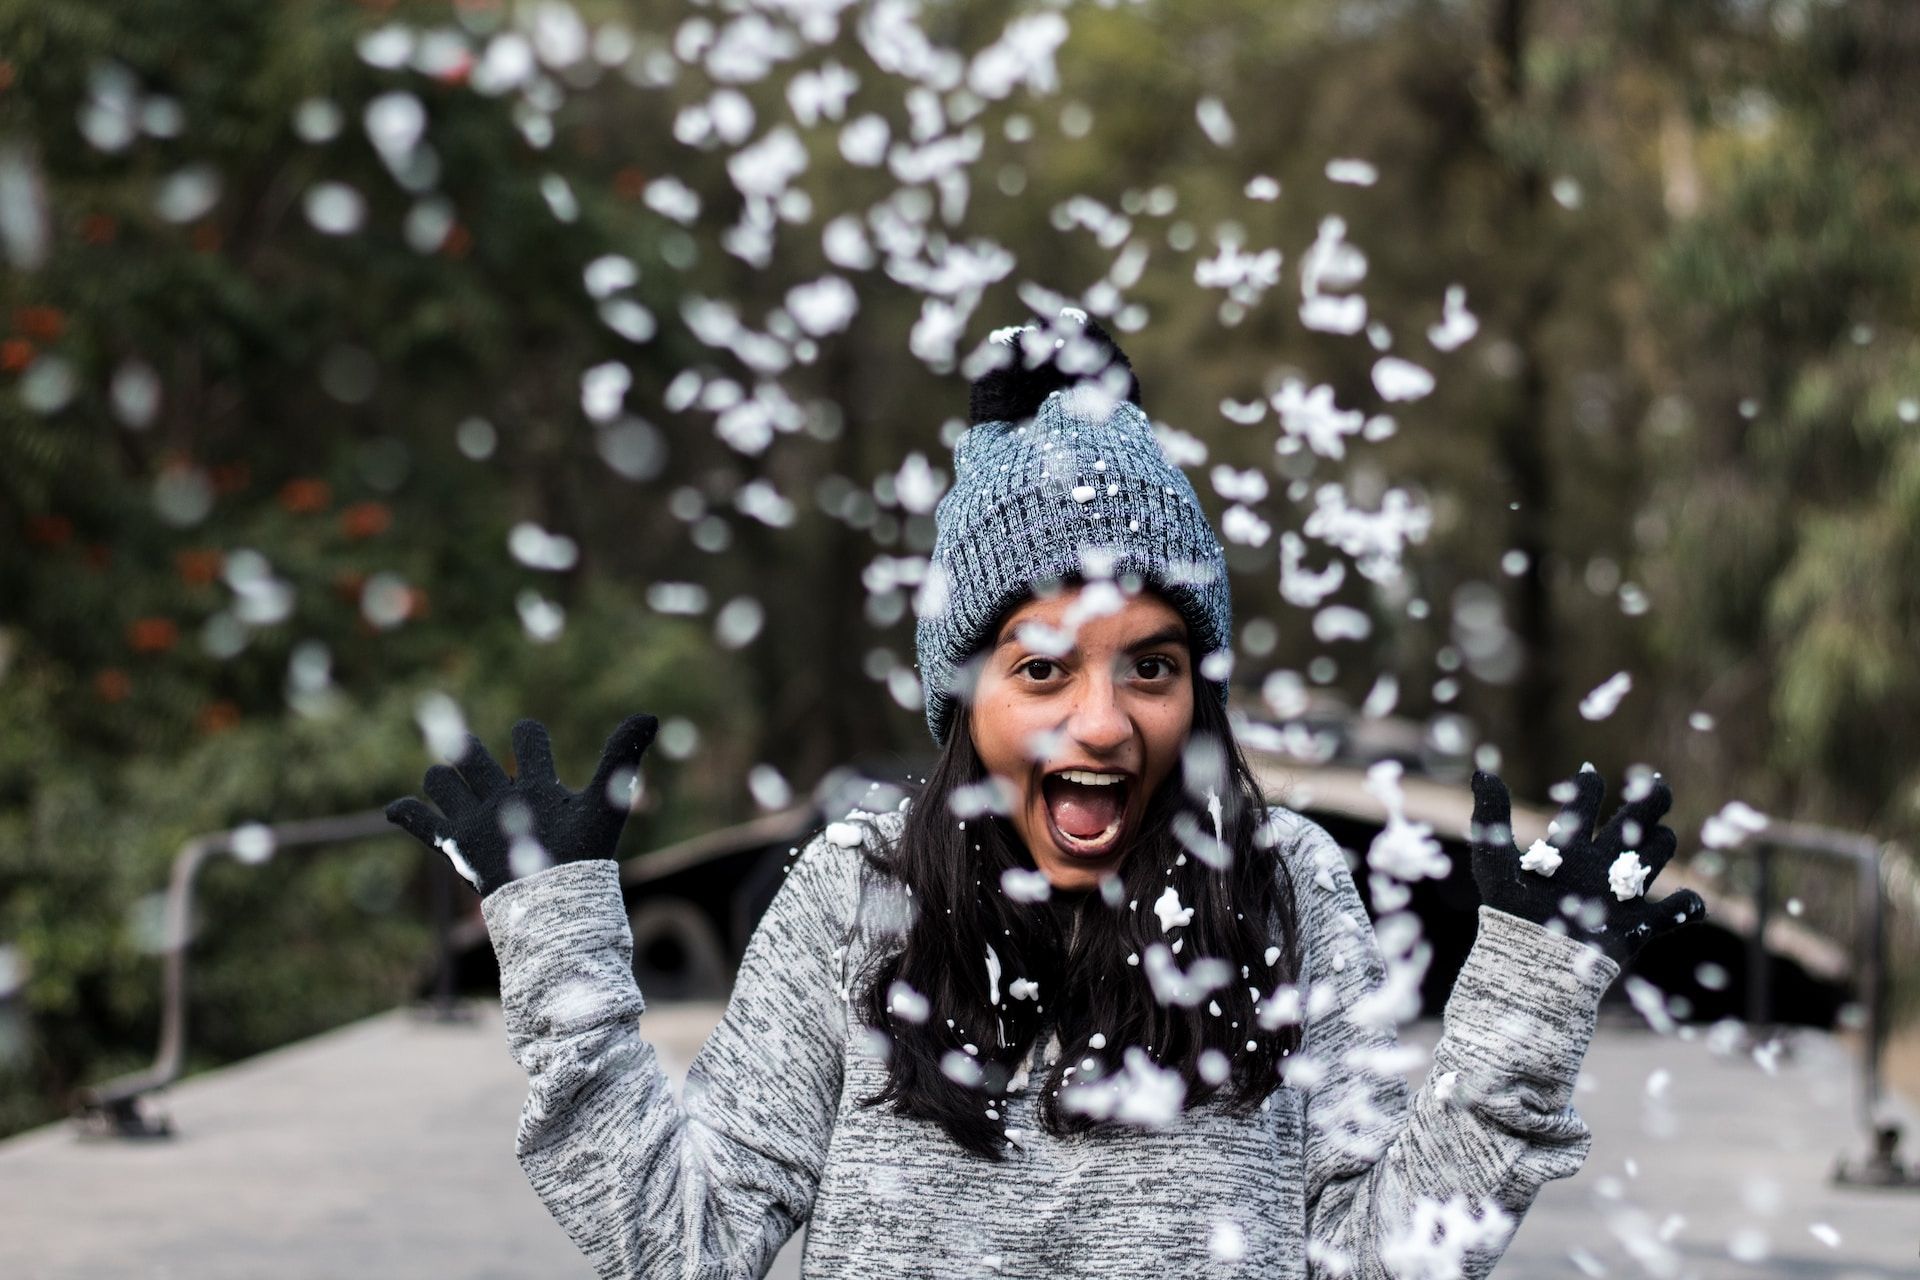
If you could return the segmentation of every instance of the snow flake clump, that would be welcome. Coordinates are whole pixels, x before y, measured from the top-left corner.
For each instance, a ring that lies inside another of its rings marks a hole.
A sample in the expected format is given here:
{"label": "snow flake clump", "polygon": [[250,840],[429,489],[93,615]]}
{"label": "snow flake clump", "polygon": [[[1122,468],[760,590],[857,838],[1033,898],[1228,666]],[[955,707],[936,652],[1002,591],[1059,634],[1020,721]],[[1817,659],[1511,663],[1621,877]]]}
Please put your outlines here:
{"label": "snow flake clump", "polygon": [[1112,1119],[1146,1128],[1161,1128],[1174,1122],[1181,1115],[1186,1085],[1178,1072],[1157,1066],[1139,1046],[1128,1046],[1124,1053],[1124,1070],[1119,1076],[1070,1085],[1063,1091],[1062,1104],[1066,1109],[1102,1119]]}
{"label": "snow flake clump", "polygon": [[1301,323],[1311,330],[1341,335],[1349,335],[1359,332],[1367,324],[1367,301],[1363,295],[1314,295],[1303,300],[1299,312]]}
{"label": "snow flake clump", "polygon": [[1306,544],[1298,534],[1289,531],[1282,534],[1280,542],[1280,592],[1286,602],[1300,608],[1314,608],[1341,587],[1345,579],[1346,570],[1344,562],[1334,559],[1323,569],[1316,571],[1304,567]]}
{"label": "snow flake clump", "polygon": [[454,838],[444,836],[435,838],[434,845],[446,854],[456,871],[477,889],[481,887],[479,876],[462,854]]}
{"label": "snow flake clump", "polygon": [[943,1056],[940,1066],[943,1074],[964,1087],[978,1087],[984,1078],[984,1074],[978,1063],[971,1057],[958,1050],[949,1050]]}
{"label": "snow flake clump", "polygon": [[1276,444],[1276,452],[1294,453],[1303,445],[1320,456],[1336,459],[1344,458],[1344,437],[1360,433],[1365,424],[1365,414],[1358,409],[1344,410],[1335,405],[1332,386],[1323,384],[1308,389],[1298,377],[1288,377],[1270,399],[1285,433]]}
{"label": "snow flake clump", "polygon": [[997,814],[1003,819],[1014,811],[1014,787],[1003,777],[989,775],[988,779],[959,787],[947,799],[947,807],[955,818],[965,821],[986,814]]}
{"label": "snow flake clump", "polygon": [[1381,359],[1373,366],[1372,379],[1376,389],[1384,400],[1398,402],[1418,400],[1431,393],[1435,386],[1434,376],[1426,369],[1402,358],[1389,356]]}
{"label": "snow flake clump", "polygon": [[888,990],[888,1010],[904,1021],[915,1023],[924,1023],[929,1015],[930,1007],[928,998],[903,981],[895,980]]}
{"label": "snow flake clump", "polygon": [[922,453],[914,452],[909,455],[894,476],[895,496],[900,505],[909,512],[917,514],[932,514],[947,486],[947,475],[944,469],[932,467]]}
{"label": "snow flake clump", "polygon": [[1211,468],[1210,479],[1215,490],[1221,497],[1233,502],[1259,502],[1268,496],[1269,486],[1265,476],[1256,469],[1241,471],[1221,463]]}
{"label": "snow flake clump", "polygon": [[811,127],[822,119],[839,120],[843,115],[847,102],[859,84],[858,76],[836,61],[829,61],[816,70],[803,71],[792,78],[787,84],[787,98],[796,120],[804,126]]}
{"label": "snow flake clump", "polygon": [[589,368],[581,376],[581,409],[591,421],[608,422],[619,416],[625,396],[633,381],[632,371],[620,362],[606,362]]}
{"label": "snow flake clump", "polygon": [[1194,1007],[1209,998],[1211,992],[1224,986],[1232,980],[1234,970],[1223,960],[1212,957],[1198,958],[1187,971],[1182,972],[1169,947],[1156,942],[1147,949],[1144,966],[1156,1000],[1163,1005]]}
{"label": "snow flake clump", "polygon": [[1050,883],[1043,872],[1017,868],[1007,868],[1001,875],[1001,888],[1007,899],[1022,903],[1033,903],[1047,900],[1050,895]]}
{"label": "snow flake clump", "polygon": [[1423,1197],[1418,1200],[1404,1230],[1383,1241],[1378,1254],[1388,1273],[1404,1280],[1450,1280],[1479,1270],[1469,1266],[1470,1259],[1497,1254],[1504,1247],[1517,1221],[1495,1201],[1482,1201],[1471,1205],[1464,1196],[1456,1195],[1443,1202]]}
{"label": "snow flake clump", "polygon": [[851,285],[842,277],[827,275],[811,283],[796,286],[788,291],[785,300],[787,309],[801,329],[815,337],[826,336],[846,328],[857,311],[857,298]]}
{"label": "snow flake clump", "polygon": [[1479,321],[1466,307],[1464,286],[1452,285],[1447,288],[1444,299],[1442,319],[1440,323],[1427,329],[1427,340],[1437,349],[1444,352],[1453,351],[1474,337],[1479,331]]}
{"label": "snow flake clump", "polygon": [[1169,931],[1176,927],[1190,924],[1195,909],[1191,907],[1182,907],[1177,889],[1169,884],[1154,905],[1154,910],[1159,918],[1163,931]]}
{"label": "snow flake clump", "polygon": [[1236,503],[1224,512],[1221,521],[1221,533],[1228,541],[1252,547],[1263,546],[1271,535],[1271,525],[1246,506]]}
{"label": "snow flake clump", "polygon": [[1224,1262],[1238,1262],[1246,1257],[1247,1241],[1244,1230],[1236,1223],[1229,1221],[1219,1221],[1214,1224],[1209,1237],[1209,1252],[1217,1259]]}
{"label": "snow flake clump", "polygon": [[1238,425],[1255,425],[1265,417],[1267,405],[1263,399],[1243,403],[1229,399],[1221,400],[1219,407],[1220,413],[1230,421]]}
{"label": "snow flake clump", "polygon": [[1273,1031],[1285,1026],[1299,1026],[1304,1022],[1303,1001],[1299,990],[1295,985],[1282,983],[1258,1005],[1257,1019],[1262,1030]]}
{"label": "snow flake clump", "polygon": [[1009,22],[1000,39],[975,55],[967,71],[968,87],[983,97],[996,100],[1006,98],[1023,83],[1041,95],[1052,91],[1059,84],[1053,57],[1068,35],[1068,23],[1062,15],[1050,12],[1020,16]]}
{"label": "snow flake clump", "polygon": [[798,135],[789,127],[782,125],[775,128],[757,142],[735,153],[727,163],[727,171],[736,188],[748,200],[778,198],[793,180],[806,170],[808,162],[807,152]]}
{"label": "snow flake clump", "polygon": [[1345,240],[1346,224],[1343,218],[1331,215],[1321,221],[1315,239],[1303,256],[1301,264],[1301,286],[1303,299],[1317,296],[1327,289],[1350,289],[1361,283],[1366,277],[1368,265],[1365,253]]}
{"label": "snow flake clump", "polygon": [[1558,849],[1544,840],[1536,839],[1528,850],[1521,856],[1520,863],[1522,870],[1532,872],[1547,877],[1553,876],[1561,864],[1562,856]]}
{"label": "snow flake clump", "polygon": [[1765,829],[1769,821],[1766,816],[1745,803],[1737,800],[1728,802],[1719,813],[1711,816],[1702,824],[1701,842],[1708,847],[1717,849],[1740,847],[1750,835]]}
{"label": "snow flake clump", "polygon": [[1231,146],[1235,137],[1235,128],[1227,109],[1217,97],[1207,95],[1199,99],[1196,105],[1196,118],[1203,131],[1214,144],[1221,147]]}
{"label": "snow flake clump", "polygon": [[1608,877],[1609,887],[1619,901],[1625,901],[1643,895],[1646,880],[1651,872],[1651,868],[1643,866],[1636,851],[1627,851],[1620,854],[1609,868]]}
{"label": "snow flake clump", "polygon": [[1354,158],[1337,158],[1329,161],[1325,168],[1326,177],[1333,182],[1351,185],[1372,186],[1378,179],[1378,167],[1367,161]]}
{"label": "snow flake clump", "polygon": [[1195,262],[1194,281],[1199,287],[1225,290],[1232,300],[1248,307],[1256,305],[1268,290],[1279,282],[1283,256],[1280,250],[1271,247],[1257,252],[1242,252],[1237,243],[1221,243],[1215,257]]}
{"label": "snow flake clump", "polygon": [[1451,865],[1429,825],[1408,820],[1404,812],[1404,797],[1400,784],[1403,768],[1397,761],[1382,761],[1369,767],[1365,788],[1380,801],[1387,812],[1387,821],[1368,851],[1368,864],[1372,870],[1403,882],[1428,878],[1443,879],[1450,873]]}
{"label": "snow flake clump", "polygon": [[700,197],[694,190],[678,178],[668,175],[651,181],[644,190],[643,199],[646,205],[655,212],[683,225],[690,225],[698,219],[701,207]]}
{"label": "snow flake clump", "polygon": [[1612,714],[1632,687],[1632,678],[1629,672],[1620,671],[1588,693],[1579,704],[1579,711],[1584,720],[1595,721],[1604,720]]}
{"label": "snow flake clump", "polygon": [[1324,643],[1332,643],[1345,640],[1364,640],[1371,632],[1371,618],[1362,611],[1346,605],[1333,605],[1320,610],[1313,619],[1312,628],[1315,637]]}
{"label": "snow flake clump", "polygon": [[844,848],[858,848],[864,841],[864,832],[860,824],[844,821],[836,821],[827,826],[824,833],[825,839],[831,844]]}

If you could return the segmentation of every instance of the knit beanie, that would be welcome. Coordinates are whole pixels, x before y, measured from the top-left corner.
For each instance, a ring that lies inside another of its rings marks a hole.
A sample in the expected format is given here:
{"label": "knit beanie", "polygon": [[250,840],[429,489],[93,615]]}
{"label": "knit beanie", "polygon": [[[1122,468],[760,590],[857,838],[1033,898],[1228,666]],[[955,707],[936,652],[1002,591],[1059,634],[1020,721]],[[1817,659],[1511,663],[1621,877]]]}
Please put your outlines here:
{"label": "knit beanie", "polygon": [[[1231,602],[1224,553],[1189,480],[1166,456],[1140,403],[1139,384],[1126,357],[1102,326],[1070,307],[1052,324],[1040,321],[996,331],[987,347],[995,365],[977,376],[971,386],[970,424],[954,446],[954,484],[936,505],[936,538],[924,586],[916,597],[916,653],[929,729],[936,744],[944,746],[959,701],[979,672],[967,666],[1008,611],[1045,583],[1129,577],[1156,588],[1184,617],[1197,658],[1225,648],[1231,635]],[[1209,680],[1224,706],[1229,690],[1223,678]]]}

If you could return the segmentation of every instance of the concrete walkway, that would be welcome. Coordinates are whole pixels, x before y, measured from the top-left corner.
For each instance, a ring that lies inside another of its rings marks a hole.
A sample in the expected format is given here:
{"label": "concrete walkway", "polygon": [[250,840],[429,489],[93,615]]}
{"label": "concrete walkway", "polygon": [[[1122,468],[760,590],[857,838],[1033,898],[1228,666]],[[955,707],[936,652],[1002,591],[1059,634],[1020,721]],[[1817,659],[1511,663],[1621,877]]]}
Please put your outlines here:
{"label": "concrete walkway", "polygon": [[[311,1280],[591,1278],[591,1271],[531,1192],[511,1153],[525,1079],[506,1053],[497,1005],[480,1003],[470,1023],[438,1026],[395,1011],[177,1085],[162,1102],[180,1136],[146,1145],[80,1140],[60,1125],[0,1142],[0,1274],[11,1280]],[[1746,1055],[1721,1056],[1700,1037],[1687,1041],[1609,1026],[1594,1045],[1578,1104],[1597,1135],[1591,1159],[1580,1177],[1549,1187],[1519,1233],[1499,1274],[1523,1278],[1599,1276],[1863,1280],[1920,1275],[1920,1194],[1837,1190],[1826,1181],[1835,1154],[1854,1145],[1852,1063],[1832,1040],[1810,1036],[1770,1074]],[[643,1021],[677,1079],[718,1015],[717,1005],[657,1006]],[[774,1270],[784,1280],[798,1276],[797,1240]],[[1408,1039],[1429,1042],[1434,1030],[1420,1027]]]}
{"label": "concrete walkway", "polygon": [[[1865,1147],[1856,1120],[1858,1061],[1826,1035],[1801,1034],[1769,1070],[1750,1053],[1701,1035],[1685,1041],[1631,1026],[1607,1025],[1590,1050],[1575,1102],[1595,1136],[1582,1174],[1546,1187],[1514,1240],[1498,1273],[1520,1277],[1697,1277],[1701,1280],[1875,1280],[1920,1276],[1920,1192],[1841,1188],[1830,1182],[1837,1155],[1859,1153]],[[1902,1108],[1910,1147],[1920,1134],[1912,1108]],[[1424,1026],[1407,1038],[1432,1037]]]}
{"label": "concrete walkway", "polygon": [[[513,1139],[527,1080],[507,1052],[498,1003],[475,1002],[470,1023],[438,1024],[396,1010],[175,1085],[159,1102],[179,1136],[154,1142],[81,1141],[66,1126],[52,1126],[0,1143],[0,1275],[7,1280],[444,1280],[592,1280],[594,1272],[536,1198],[513,1156]],[[644,1015],[666,1070],[678,1081],[719,1014],[719,1005],[661,1006]],[[798,1242],[784,1274],[798,1277]]]}

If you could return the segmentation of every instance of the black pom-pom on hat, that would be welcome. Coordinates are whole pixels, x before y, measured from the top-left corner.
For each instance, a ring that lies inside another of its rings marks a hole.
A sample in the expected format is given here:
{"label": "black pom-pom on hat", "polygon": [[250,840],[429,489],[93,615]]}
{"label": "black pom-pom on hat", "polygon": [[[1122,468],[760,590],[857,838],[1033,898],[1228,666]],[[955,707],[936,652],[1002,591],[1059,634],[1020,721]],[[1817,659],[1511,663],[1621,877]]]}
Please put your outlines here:
{"label": "black pom-pom on hat", "polygon": [[[1127,356],[1099,322],[1076,310],[1066,310],[1056,323],[1039,319],[995,333],[995,341],[1009,347],[1007,357],[970,383],[970,425],[986,422],[1019,422],[1033,417],[1050,394],[1086,381],[1105,381],[1116,368],[1124,374],[1126,383],[1125,400],[1141,406],[1140,386]],[[1060,367],[1059,360],[1071,351],[1076,355],[1071,372]],[[1087,342],[1093,343],[1094,360],[1084,360]],[[1042,356],[1037,364],[1030,363],[1037,347]],[[1022,339],[1029,333],[1040,335],[1038,341]]]}

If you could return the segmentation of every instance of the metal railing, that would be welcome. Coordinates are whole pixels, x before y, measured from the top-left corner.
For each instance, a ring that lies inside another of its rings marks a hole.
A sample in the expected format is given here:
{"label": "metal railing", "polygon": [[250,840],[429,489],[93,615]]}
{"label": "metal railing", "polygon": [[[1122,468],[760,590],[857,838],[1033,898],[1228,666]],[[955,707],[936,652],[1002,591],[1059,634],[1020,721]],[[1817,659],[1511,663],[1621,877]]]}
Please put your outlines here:
{"label": "metal railing", "polygon": [[[196,835],[185,841],[173,859],[165,901],[161,945],[163,960],[161,1030],[155,1059],[149,1068],[80,1090],[76,1098],[75,1119],[85,1133],[116,1137],[149,1138],[172,1136],[173,1128],[168,1117],[151,1115],[140,1105],[146,1096],[178,1080],[184,1067],[188,1033],[187,998],[188,959],[195,888],[202,868],[217,855],[241,855],[262,837],[261,827],[257,825]],[[264,830],[270,852],[401,835],[380,810],[269,825]],[[443,856],[410,840],[408,844],[432,855],[430,906],[437,951],[434,994],[425,1011],[443,1021],[462,1016],[453,996],[451,871]]]}
{"label": "metal railing", "polygon": [[[1749,838],[1743,849],[1755,858],[1752,928],[1748,936],[1747,1023],[1756,1030],[1772,1023],[1771,955],[1766,936],[1772,921],[1773,858],[1778,850],[1807,853],[1848,863],[1856,869],[1858,908],[1863,926],[1857,941],[1857,963],[1865,1020],[1858,1116],[1868,1141],[1865,1155],[1841,1158],[1833,1177],[1843,1185],[1920,1188],[1920,1171],[1904,1163],[1899,1153],[1901,1129],[1887,1112],[1883,1065],[1888,1039],[1887,901],[1882,882],[1886,846],[1870,837],[1803,823],[1775,821]],[[200,871],[213,857],[236,854],[236,836],[260,837],[256,826],[199,834],[185,841],[173,860],[164,910],[162,1016],[159,1046],[151,1067],[80,1091],[75,1114],[85,1130],[123,1137],[164,1137],[173,1133],[170,1121],[142,1110],[142,1099],[181,1077],[187,1046],[187,980],[194,893]],[[399,835],[381,810],[276,824],[264,828],[272,851]],[[443,859],[434,857],[430,904],[437,953],[434,993],[424,1012],[447,1021],[461,1016],[453,994],[452,872]],[[643,858],[638,880],[668,874],[707,850],[698,839],[655,855],[680,854],[655,864]]]}
{"label": "metal railing", "polygon": [[1920,1189],[1920,1171],[1904,1162],[1899,1153],[1901,1128],[1888,1112],[1883,1065],[1888,1042],[1890,981],[1887,951],[1887,897],[1883,885],[1886,844],[1864,835],[1790,821],[1773,821],[1749,838],[1745,848],[1755,858],[1754,919],[1748,938],[1746,1009],[1748,1026],[1758,1029],[1773,1021],[1772,964],[1766,938],[1772,912],[1773,860],[1777,851],[1806,853],[1850,864],[1855,869],[1857,906],[1861,925],[1856,938],[1856,966],[1864,1015],[1864,1039],[1858,1095],[1859,1119],[1868,1143],[1864,1155],[1842,1157],[1835,1166],[1834,1181],[1842,1185]]}

